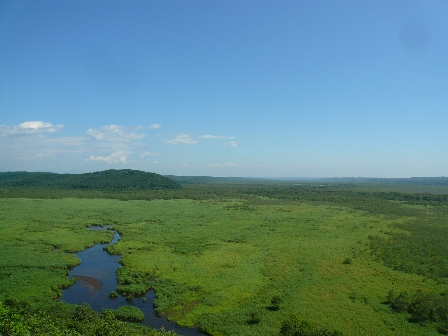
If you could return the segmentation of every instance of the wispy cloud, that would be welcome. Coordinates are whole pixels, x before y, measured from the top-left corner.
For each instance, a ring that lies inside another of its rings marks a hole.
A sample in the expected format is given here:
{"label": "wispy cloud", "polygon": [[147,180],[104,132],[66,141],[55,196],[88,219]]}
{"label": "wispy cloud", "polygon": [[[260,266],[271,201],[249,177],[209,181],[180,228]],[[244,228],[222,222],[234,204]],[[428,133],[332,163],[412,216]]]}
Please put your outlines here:
{"label": "wispy cloud", "polygon": [[202,135],[204,136],[199,136],[196,138],[205,139],[234,139],[237,137],[233,136],[226,136],[210,135]]}
{"label": "wispy cloud", "polygon": [[239,145],[239,143],[235,141],[231,141],[226,143],[225,144],[232,147],[238,147]]}
{"label": "wispy cloud", "polygon": [[162,125],[160,124],[153,124],[148,127],[152,129],[157,129],[162,127]]}
{"label": "wispy cloud", "polygon": [[110,164],[115,163],[126,163],[127,161],[127,156],[125,155],[126,153],[122,151],[118,151],[106,157],[104,156],[100,156],[94,157],[96,156],[90,156],[88,160],[89,161],[101,161],[106,162]]}
{"label": "wispy cloud", "polygon": [[20,124],[19,124],[18,128],[24,130],[42,131],[47,132],[56,132],[64,127],[63,125],[53,125],[53,124],[49,122],[37,121],[27,121],[29,122],[24,122]]}
{"label": "wispy cloud", "polygon": [[50,122],[36,121],[27,121],[15,126],[0,125],[0,164],[3,166],[9,166],[11,162],[37,162],[39,161],[43,163],[48,159],[57,157],[61,160],[72,160],[80,162],[84,161],[101,161],[111,163],[127,163],[127,153],[130,154],[139,148],[142,153],[141,147],[146,145],[135,141],[146,136],[144,133],[137,132],[137,127],[127,127],[116,125],[108,125],[98,129],[90,129],[86,131],[84,136],[61,136],[56,132],[63,128],[63,125],[54,125]]}
{"label": "wispy cloud", "polygon": [[140,153],[140,158],[144,158],[148,156],[152,157],[160,155],[158,153],[150,152],[146,152],[141,154]]}
{"label": "wispy cloud", "polygon": [[[157,158],[163,154],[163,165],[170,165],[169,157],[176,154],[179,149],[164,147],[165,153],[158,146],[157,142],[173,145],[195,145],[201,142],[221,144],[227,141],[226,145],[233,146],[238,145],[234,136],[207,134],[199,136],[185,133],[179,133],[165,140],[158,138],[164,134],[155,135],[151,130],[160,128],[161,124],[155,124],[148,126],[126,126],[109,124],[98,128],[85,128],[80,134],[72,136],[63,135],[60,131],[66,127],[45,121],[27,121],[11,126],[0,125],[0,170],[44,170],[53,171],[59,169],[67,171],[71,169],[75,170],[90,169],[101,164],[127,165],[134,164],[158,164]],[[232,167],[233,163],[211,163],[207,167]],[[192,164],[186,156],[184,164]],[[213,139],[222,140],[217,142]]]}
{"label": "wispy cloud", "polygon": [[62,129],[65,125],[54,125],[50,122],[36,121],[27,121],[18,125],[10,126],[0,125],[0,165],[5,166],[9,165],[13,162],[21,162],[40,160],[42,161],[48,158],[58,155],[65,155],[68,153],[78,153],[85,148],[85,137],[71,137],[56,135],[57,131]]}
{"label": "wispy cloud", "polygon": [[226,163],[218,164],[220,163],[216,163],[214,164],[207,164],[206,167],[215,168],[229,167],[233,167],[236,165],[233,163]]}
{"label": "wispy cloud", "polygon": [[[233,136],[230,136],[212,135],[211,134],[198,136],[192,136],[188,134],[182,133],[180,133],[173,138],[165,141],[166,143],[175,145],[176,144],[180,144],[193,145],[198,143],[198,139],[234,139],[237,137]],[[237,146],[239,145],[236,141],[231,141],[225,144],[232,146]]]}
{"label": "wispy cloud", "polygon": [[27,121],[15,126],[8,126],[0,125],[0,136],[17,135],[25,134],[26,135],[39,134],[50,133],[54,133],[62,129],[65,125],[54,125],[50,122],[36,121]]}
{"label": "wispy cloud", "polygon": [[190,135],[182,133],[177,135],[176,134],[175,138],[165,141],[169,144],[177,145],[178,144],[193,145],[198,143],[199,142],[190,136]]}
{"label": "wispy cloud", "polygon": [[101,141],[122,142],[127,142],[143,138],[146,136],[144,133],[136,133],[137,127],[126,127],[118,125],[107,125],[102,127],[98,130],[94,129],[90,129],[86,131],[86,134],[94,139]]}

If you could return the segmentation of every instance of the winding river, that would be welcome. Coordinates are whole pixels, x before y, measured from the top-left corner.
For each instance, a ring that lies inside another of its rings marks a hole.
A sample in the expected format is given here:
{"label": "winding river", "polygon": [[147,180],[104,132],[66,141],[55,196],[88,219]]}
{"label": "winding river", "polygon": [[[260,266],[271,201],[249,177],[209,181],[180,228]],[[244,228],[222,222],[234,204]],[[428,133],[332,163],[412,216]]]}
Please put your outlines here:
{"label": "winding river", "polygon": [[[101,312],[103,308],[116,309],[121,306],[130,304],[140,309],[144,314],[144,319],[142,323],[156,329],[163,327],[168,331],[173,331],[180,335],[190,336],[205,335],[197,329],[180,327],[164,318],[156,315],[153,304],[155,294],[152,289],[144,296],[147,302],[144,302],[143,297],[135,298],[128,302],[122,295],[115,299],[109,299],[109,292],[116,291],[117,285],[116,271],[120,265],[118,262],[120,256],[109,255],[103,248],[109,244],[97,244],[92,247],[75,254],[81,259],[81,264],[72,269],[69,275],[69,278],[77,277],[76,283],[64,291],[61,300],[68,303],[80,305],[84,303],[88,303],[94,311]],[[116,231],[110,244],[116,243],[121,237]],[[108,228],[103,228],[98,226],[94,226],[89,229],[98,230],[105,230]]]}

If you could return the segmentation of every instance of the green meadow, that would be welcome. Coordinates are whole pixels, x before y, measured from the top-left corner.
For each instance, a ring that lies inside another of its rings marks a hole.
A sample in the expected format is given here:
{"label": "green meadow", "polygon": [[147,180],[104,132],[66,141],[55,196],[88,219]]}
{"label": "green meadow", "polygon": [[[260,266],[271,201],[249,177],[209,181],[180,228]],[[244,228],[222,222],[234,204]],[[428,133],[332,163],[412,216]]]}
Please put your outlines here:
{"label": "green meadow", "polygon": [[[438,335],[445,332],[447,313],[441,307],[446,304],[444,293],[448,290],[447,209],[445,202],[406,196],[400,193],[381,195],[377,191],[361,191],[367,196],[359,198],[352,187],[338,188],[322,197],[322,190],[308,189],[292,193],[290,188],[266,189],[260,187],[222,186],[230,190],[201,198],[192,190],[195,199],[177,195],[172,199],[130,200],[83,198],[0,198],[0,301],[26,302],[33,309],[44,309],[49,314],[62,307],[66,317],[73,316],[75,309],[54,299],[61,295],[62,288],[70,285],[67,276],[69,269],[79,263],[77,257],[66,252],[79,251],[96,243],[111,241],[112,232],[85,230],[92,225],[112,225],[123,236],[119,242],[108,247],[108,253],[121,255],[117,292],[128,297],[144,293],[152,287],[156,290],[156,311],[183,326],[196,327],[211,335],[330,335],[331,331],[347,335]],[[304,320],[315,331],[299,334],[297,325]],[[425,293],[425,309],[416,293]],[[347,196],[335,200],[334,192]]]}

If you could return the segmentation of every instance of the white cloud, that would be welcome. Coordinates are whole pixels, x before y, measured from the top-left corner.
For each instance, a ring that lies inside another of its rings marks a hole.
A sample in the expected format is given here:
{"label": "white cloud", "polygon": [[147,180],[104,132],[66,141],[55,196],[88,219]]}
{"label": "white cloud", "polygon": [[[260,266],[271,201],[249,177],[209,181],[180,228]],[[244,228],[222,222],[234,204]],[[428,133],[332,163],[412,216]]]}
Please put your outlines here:
{"label": "white cloud", "polygon": [[235,141],[231,141],[226,143],[225,144],[229,146],[235,147],[239,146],[239,143]]}
{"label": "white cloud", "polygon": [[[209,135],[211,134],[193,137],[189,135],[184,133],[180,133],[174,138],[166,141],[167,143],[172,144],[184,144],[191,145],[196,144],[199,142],[195,139],[234,139],[237,137],[233,136],[229,136]],[[229,141],[228,145],[232,146],[236,146],[240,145],[238,143],[234,141]]]}
{"label": "white cloud", "polygon": [[20,123],[18,127],[22,129],[43,130],[47,132],[55,132],[63,128],[63,125],[53,125],[52,123],[40,121],[28,121],[26,122]]}
{"label": "white cloud", "polygon": [[87,130],[86,133],[90,137],[100,141],[121,142],[127,142],[143,138],[147,135],[142,133],[138,133],[134,132],[139,128],[137,127],[126,127],[118,125],[107,125],[102,127],[98,130],[92,129]]}
{"label": "white cloud", "polygon": [[102,156],[96,156],[98,157],[90,156],[88,160],[89,161],[101,161],[106,162],[110,164],[115,163],[126,163],[127,158],[125,154],[127,153],[122,151],[118,151],[106,157]]}
{"label": "white cloud", "polygon": [[141,156],[139,157],[143,158],[149,156],[154,157],[152,156],[156,156],[160,155],[158,153],[150,152],[146,152],[139,155]]}
{"label": "white cloud", "polygon": [[178,134],[174,139],[167,140],[166,142],[170,144],[182,144],[191,145],[199,143],[189,135],[188,134],[180,133],[182,134]]}
{"label": "white cloud", "polygon": [[9,164],[13,162],[30,162],[43,161],[49,158],[64,155],[78,150],[83,148],[83,138],[77,137],[67,137],[55,136],[54,133],[63,128],[63,125],[53,125],[52,123],[40,121],[29,121],[13,126],[0,125],[0,165]]}
{"label": "white cloud", "polygon": [[27,121],[15,126],[10,126],[0,125],[0,135],[3,136],[13,135],[28,134],[33,134],[52,133],[56,132],[62,129],[65,125],[54,125],[50,122],[36,121]]}
{"label": "white cloud", "polygon": [[233,136],[225,136],[209,135],[204,135],[202,136],[198,136],[198,138],[207,139],[234,139],[237,137]]}
{"label": "white cloud", "polygon": [[[138,161],[153,164],[158,164],[157,159],[163,155],[154,141],[162,141],[167,144],[178,145],[193,145],[204,142],[213,143],[217,145],[227,141],[226,145],[233,146],[238,145],[234,136],[204,134],[200,136],[183,133],[178,133],[162,140],[164,135],[160,133],[161,138],[157,138],[151,130],[161,128],[159,124],[129,127],[118,125],[108,125],[96,128],[86,128],[73,136],[61,135],[64,125],[57,125],[44,121],[26,121],[19,124],[10,126],[0,125],[0,167],[4,170],[42,170],[53,171],[59,169],[68,171],[73,170],[91,169],[93,165],[100,166],[106,163],[110,164],[131,165]],[[207,165],[216,169],[234,166],[230,163],[221,163]],[[164,159],[159,165],[173,164]],[[174,155],[179,148],[172,148]],[[192,166],[186,157],[184,162]],[[176,167],[185,167],[185,165],[176,164]],[[213,139],[222,140],[217,143]]]}
{"label": "white cloud", "polygon": [[[62,165],[68,162],[83,162],[90,161],[114,163],[118,162],[127,163],[128,154],[136,151],[145,152],[139,148],[148,145],[138,141],[146,136],[142,131],[138,131],[139,127],[127,127],[116,125],[109,125],[96,129],[88,129],[83,136],[61,136],[57,131],[63,128],[63,125],[54,125],[50,122],[38,121],[27,121],[18,125],[10,126],[0,125],[0,166],[4,167],[21,166],[37,167],[38,161],[43,166],[49,165],[52,160],[60,160]],[[149,151],[143,156],[150,156]],[[104,155],[104,153],[113,153],[110,155]]]}

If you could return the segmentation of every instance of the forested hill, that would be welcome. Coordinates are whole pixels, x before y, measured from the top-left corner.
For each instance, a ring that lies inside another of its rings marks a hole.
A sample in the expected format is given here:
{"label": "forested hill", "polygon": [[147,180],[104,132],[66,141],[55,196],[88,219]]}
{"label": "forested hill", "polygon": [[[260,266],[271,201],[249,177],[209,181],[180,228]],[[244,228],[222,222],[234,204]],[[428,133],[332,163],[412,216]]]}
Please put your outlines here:
{"label": "forested hill", "polygon": [[107,190],[111,191],[132,190],[147,190],[178,189],[182,187],[179,183],[167,177],[153,173],[127,169],[121,170],[110,170],[80,174],[64,174],[37,172],[0,172],[0,187],[30,187],[49,188],[66,189],[89,190]]}

